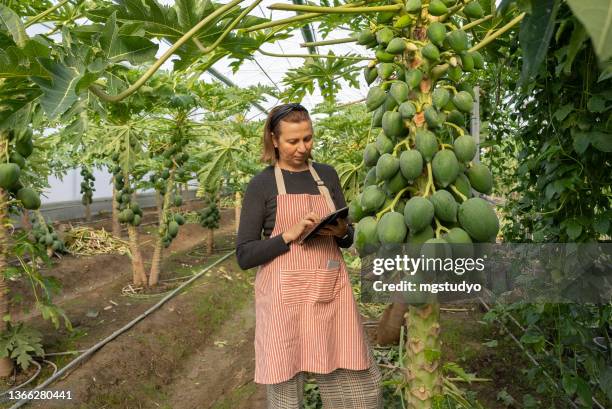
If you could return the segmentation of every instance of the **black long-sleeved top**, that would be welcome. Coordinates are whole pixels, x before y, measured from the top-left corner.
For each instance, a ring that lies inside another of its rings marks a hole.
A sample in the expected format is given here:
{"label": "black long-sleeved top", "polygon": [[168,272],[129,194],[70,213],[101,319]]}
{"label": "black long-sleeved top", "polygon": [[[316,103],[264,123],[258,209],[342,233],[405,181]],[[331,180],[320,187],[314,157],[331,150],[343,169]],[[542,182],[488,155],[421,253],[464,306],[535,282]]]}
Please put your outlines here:
{"label": "black long-sleeved top", "polygon": [[[284,241],[281,234],[271,238],[270,237],[275,225],[276,213],[276,197],[278,193],[276,185],[273,166],[268,166],[253,178],[248,185],[244,196],[241,213],[239,229],[236,242],[236,254],[239,266],[243,269],[249,269],[263,264],[288,251],[289,247]],[[282,170],[283,177],[287,194],[320,194],[315,182],[309,170],[297,172]],[[347,206],[342,192],[339,178],[334,168],[328,165],[313,162],[313,166],[329,191],[337,209]],[[338,245],[345,248],[350,247],[353,241],[353,228],[349,226],[348,237],[343,240],[336,238]]]}

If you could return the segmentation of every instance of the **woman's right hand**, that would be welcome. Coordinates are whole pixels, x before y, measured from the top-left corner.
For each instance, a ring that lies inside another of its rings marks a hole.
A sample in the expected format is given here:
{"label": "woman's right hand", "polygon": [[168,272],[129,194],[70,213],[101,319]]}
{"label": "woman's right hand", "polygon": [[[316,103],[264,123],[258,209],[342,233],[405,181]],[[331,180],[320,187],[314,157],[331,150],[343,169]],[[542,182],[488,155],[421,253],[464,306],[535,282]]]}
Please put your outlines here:
{"label": "woman's right hand", "polygon": [[284,232],[282,234],[283,239],[287,245],[288,244],[295,240],[305,231],[315,225],[319,222],[319,218],[314,212],[310,212],[304,216],[300,221]]}

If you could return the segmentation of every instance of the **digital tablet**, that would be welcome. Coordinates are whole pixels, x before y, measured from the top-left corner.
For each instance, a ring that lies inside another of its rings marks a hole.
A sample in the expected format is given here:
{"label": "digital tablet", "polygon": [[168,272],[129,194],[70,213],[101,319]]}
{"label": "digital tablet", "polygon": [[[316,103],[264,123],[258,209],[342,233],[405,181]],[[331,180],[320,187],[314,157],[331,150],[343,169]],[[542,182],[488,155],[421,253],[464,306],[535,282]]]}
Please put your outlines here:
{"label": "digital tablet", "polygon": [[338,219],[344,219],[348,217],[348,206],[337,210],[335,212],[331,213],[323,218],[318,224],[313,227],[311,231],[304,236],[299,242],[300,245],[317,234],[319,230],[327,225],[332,224],[336,224]]}

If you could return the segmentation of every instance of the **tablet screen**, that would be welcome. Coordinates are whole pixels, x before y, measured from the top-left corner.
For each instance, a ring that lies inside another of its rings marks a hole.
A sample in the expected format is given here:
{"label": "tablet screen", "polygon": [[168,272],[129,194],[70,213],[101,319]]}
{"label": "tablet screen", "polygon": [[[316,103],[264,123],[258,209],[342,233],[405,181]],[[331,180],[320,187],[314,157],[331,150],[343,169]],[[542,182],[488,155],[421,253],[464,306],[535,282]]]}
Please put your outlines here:
{"label": "tablet screen", "polygon": [[312,237],[316,236],[318,231],[322,228],[329,224],[335,224],[338,219],[343,219],[348,217],[348,207],[344,207],[339,209],[332,213],[324,217],[318,224],[313,227],[311,231],[304,236],[300,241],[300,244],[304,242]]}

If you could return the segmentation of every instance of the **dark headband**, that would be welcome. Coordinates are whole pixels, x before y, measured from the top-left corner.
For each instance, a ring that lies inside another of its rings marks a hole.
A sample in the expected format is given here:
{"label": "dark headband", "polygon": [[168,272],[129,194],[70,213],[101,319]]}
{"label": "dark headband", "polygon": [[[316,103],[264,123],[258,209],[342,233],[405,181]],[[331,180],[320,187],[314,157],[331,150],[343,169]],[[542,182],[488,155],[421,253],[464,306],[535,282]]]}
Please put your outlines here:
{"label": "dark headband", "polygon": [[307,109],[302,106],[301,104],[297,103],[288,103],[290,104],[281,105],[274,113],[270,118],[269,125],[271,133],[283,118],[287,116],[290,113],[296,111],[300,111],[308,113]]}

